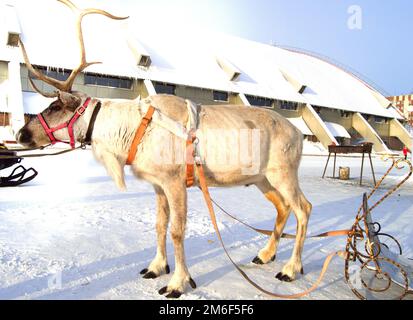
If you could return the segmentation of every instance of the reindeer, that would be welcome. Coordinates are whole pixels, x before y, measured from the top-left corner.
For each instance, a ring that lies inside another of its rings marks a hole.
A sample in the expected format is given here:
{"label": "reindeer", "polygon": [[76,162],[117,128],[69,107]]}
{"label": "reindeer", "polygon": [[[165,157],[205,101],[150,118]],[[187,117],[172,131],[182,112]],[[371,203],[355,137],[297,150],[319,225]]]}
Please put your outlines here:
{"label": "reindeer", "polygon": [[[275,112],[260,108],[229,105],[221,106],[201,106],[199,112],[199,121],[198,130],[204,138],[203,145],[209,141],[220,141],[209,147],[209,154],[204,154],[200,146],[200,156],[203,163],[207,182],[210,186],[225,187],[255,185],[276,208],[277,214],[274,231],[267,244],[252,261],[256,264],[267,264],[275,259],[280,238],[292,210],[297,220],[297,235],[292,255],[289,261],[276,276],[280,281],[292,282],[299,272],[303,273],[301,257],[312,207],[299,187],[298,170],[302,154],[302,134],[284,118]],[[167,286],[158,291],[169,298],[179,298],[184,292],[188,284],[195,289],[196,285],[191,277],[185,262],[184,241],[187,213],[186,163],[158,163],[153,157],[157,150],[167,148],[165,142],[175,138],[172,133],[151,122],[139,147],[136,157],[131,165],[132,172],[137,178],[145,180],[153,185],[156,194],[157,208],[156,226],[157,236],[157,249],[155,258],[141,273],[145,279],[152,279],[171,272],[167,261],[166,242],[167,230],[169,222],[175,257],[175,271]],[[73,138],[78,142],[83,141],[95,109],[100,105],[100,110],[95,119],[94,129],[91,138],[91,148],[96,159],[101,162],[120,190],[125,190],[124,169],[130,147],[139,123],[144,115],[143,105],[149,104],[168,117],[179,123],[184,124],[188,121],[188,113],[185,100],[175,96],[165,95],[155,95],[143,100],[127,100],[91,99],[90,105],[73,126]],[[77,13],[77,31],[80,47],[81,58],[79,66],[74,69],[66,81],[60,81],[45,75],[32,66],[21,39],[20,44],[27,68],[39,79],[58,89],[51,93],[42,92],[30,81],[35,90],[43,96],[57,98],[37,117],[33,117],[16,135],[17,141],[23,145],[33,147],[48,145],[51,141],[50,135],[45,131],[40,118],[51,127],[68,122],[79,110],[89,98],[84,94],[71,89],[76,76],[93,63],[87,63],[81,25],[83,17],[89,14],[101,14],[112,19],[125,19],[97,9],[79,10],[70,0],[58,0]],[[245,175],[240,164],[222,166],[211,161],[215,156],[234,149],[233,145],[217,138],[216,133],[213,139],[206,138],[208,129],[213,133],[215,129],[236,132],[243,129],[259,131],[259,160],[256,172]],[[57,140],[67,140],[71,138],[66,130],[59,130],[51,134]],[[185,141],[178,139],[177,144],[185,151]],[[176,151],[172,151],[174,157],[180,158]],[[197,178],[194,185],[198,185]]]}

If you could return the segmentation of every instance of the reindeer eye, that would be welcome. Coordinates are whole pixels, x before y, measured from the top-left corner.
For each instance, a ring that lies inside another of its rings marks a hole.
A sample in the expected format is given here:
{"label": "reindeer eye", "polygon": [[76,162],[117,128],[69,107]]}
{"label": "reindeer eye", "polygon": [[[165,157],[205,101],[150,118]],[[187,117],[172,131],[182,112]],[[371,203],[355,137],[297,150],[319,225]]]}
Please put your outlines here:
{"label": "reindeer eye", "polygon": [[58,105],[53,105],[52,107],[51,105],[50,111],[55,112],[62,110],[62,106]]}

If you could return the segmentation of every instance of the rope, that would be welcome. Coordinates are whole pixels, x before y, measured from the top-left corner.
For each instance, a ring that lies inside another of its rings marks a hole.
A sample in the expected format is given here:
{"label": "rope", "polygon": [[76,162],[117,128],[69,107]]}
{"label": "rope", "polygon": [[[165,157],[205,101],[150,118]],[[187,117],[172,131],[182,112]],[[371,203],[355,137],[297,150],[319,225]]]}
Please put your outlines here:
{"label": "rope", "polygon": [[[67,149],[59,152],[51,153],[45,153],[31,154],[27,154],[12,156],[0,155],[0,160],[7,159],[12,159],[37,158],[49,156],[55,156],[64,154],[81,149],[85,150],[86,146],[82,143],[81,145],[73,149]],[[42,150],[47,147],[39,147],[41,148],[31,149],[32,150]],[[24,151],[30,151],[30,149],[28,149]]]}

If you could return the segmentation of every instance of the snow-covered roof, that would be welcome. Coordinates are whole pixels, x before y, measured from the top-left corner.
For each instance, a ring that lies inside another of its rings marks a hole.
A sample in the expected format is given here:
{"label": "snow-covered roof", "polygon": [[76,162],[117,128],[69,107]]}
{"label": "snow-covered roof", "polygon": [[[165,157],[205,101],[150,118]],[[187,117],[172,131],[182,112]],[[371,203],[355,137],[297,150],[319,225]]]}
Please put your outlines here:
{"label": "snow-covered roof", "polygon": [[347,130],[342,126],[340,124],[328,122],[325,122],[326,125],[330,132],[332,133],[334,137],[351,138],[351,137]]}
{"label": "snow-covered roof", "polygon": [[395,118],[399,120],[405,120],[405,118],[399,110],[393,106],[388,107],[387,109],[393,116]]}
{"label": "snow-covered roof", "polygon": [[295,127],[301,131],[303,135],[314,135],[314,134],[309,128],[301,116],[296,118],[287,118]]}
{"label": "snow-covered roof", "polygon": [[[158,27],[138,25],[139,16],[130,11],[123,15],[131,15],[130,22],[114,21],[99,15],[86,17],[83,24],[88,60],[104,62],[86,69],[91,72],[173,83],[190,86],[234,92],[263,97],[307,103],[319,106],[392,118],[395,116],[383,106],[380,94],[349,73],[331,64],[309,55],[222,34],[214,34],[189,28],[184,30],[162,27],[162,21],[156,21]],[[58,67],[70,69],[76,66],[79,58],[73,16],[68,8],[53,0],[26,1],[13,0],[21,27],[22,37],[33,64]],[[129,45],[134,38],[142,51],[149,55],[152,63],[148,69],[137,65],[136,55]],[[0,42],[0,60],[7,60],[16,55],[23,61],[19,48],[8,48]],[[227,73],[216,60],[227,60],[240,73],[234,82],[230,80]],[[301,84],[305,92],[299,93],[295,84]],[[4,33],[5,29],[0,26],[0,33]],[[122,15],[119,11],[113,14]],[[293,83],[287,79],[294,79]]]}

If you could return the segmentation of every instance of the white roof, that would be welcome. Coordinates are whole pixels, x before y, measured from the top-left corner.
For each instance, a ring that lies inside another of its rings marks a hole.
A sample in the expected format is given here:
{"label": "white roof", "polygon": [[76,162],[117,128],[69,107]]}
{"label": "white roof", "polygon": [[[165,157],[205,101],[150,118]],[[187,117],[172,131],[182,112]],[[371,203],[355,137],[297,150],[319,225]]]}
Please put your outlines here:
{"label": "white roof", "polygon": [[[139,13],[127,12],[131,17],[130,22],[116,21],[97,15],[86,17],[83,24],[88,61],[102,61],[101,65],[90,66],[87,71],[107,74],[159,81],[265,97],[307,103],[320,106],[392,118],[394,115],[383,107],[378,98],[382,96],[350,74],[333,65],[309,55],[222,34],[214,34],[189,28],[178,30],[171,28],[139,25]],[[66,68],[70,69],[76,66],[79,58],[74,25],[74,18],[70,10],[57,1],[51,0],[25,1],[15,0],[15,8],[20,22],[22,37],[33,64]],[[152,65],[148,68],[137,67],[136,58],[129,46],[131,37],[135,37],[137,41],[151,57]],[[230,81],[217,62],[217,57],[224,57],[242,73],[237,81]],[[0,42],[0,60],[7,60],[17,55],[22,63],[21,50],[8,48]],[[307,87],[303,94],[298,93],[295,87],[283,76],[283,72]],[[0,26],[0,33],[5,33],[4,26]],[[0,22],[3,11],[0,7]],[[123,15],[119,11],[113,14]]]}
{"label": "white roof", "polygon": [[326,125],[329,130],[333,135],[334,137],[351,138],[350,134],[347,131],[344,127],[337,123],[325,122]]}
{"label": "white roof", "polygon": [[314,135],[314,134],[309,128],[306,123],[301,116],[296,118],[287,118],[295,127],[301,131],[303,135]]}

